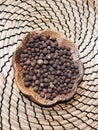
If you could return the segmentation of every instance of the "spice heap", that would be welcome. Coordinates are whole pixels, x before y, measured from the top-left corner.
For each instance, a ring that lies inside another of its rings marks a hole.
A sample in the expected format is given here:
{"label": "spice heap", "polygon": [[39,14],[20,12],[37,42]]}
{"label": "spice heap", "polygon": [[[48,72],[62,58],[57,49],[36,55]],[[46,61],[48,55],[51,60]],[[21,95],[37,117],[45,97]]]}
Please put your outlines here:
{"label": "spice heap", "polygon": [[72,91],[74,82],[79,74],[79,68],[74,63],[71,51],[72,50],[68,47],[59,45],[59,44],[56,38],[54,37],[50,37],[49,35],[45,36],[41,35],[42,34],[37,34],[36,36],[32,38],[32,40],[27,42],[25,46],[25,48],[22,52],[19,59],[21,67],[23,68],[23,78],[25,87],[31,87],[32,85],[33,90],[41,96],[39,97],[41,97],[47,100],[52,100],[59,95],[63,95],[62,94],[66,95],[70,92]]}

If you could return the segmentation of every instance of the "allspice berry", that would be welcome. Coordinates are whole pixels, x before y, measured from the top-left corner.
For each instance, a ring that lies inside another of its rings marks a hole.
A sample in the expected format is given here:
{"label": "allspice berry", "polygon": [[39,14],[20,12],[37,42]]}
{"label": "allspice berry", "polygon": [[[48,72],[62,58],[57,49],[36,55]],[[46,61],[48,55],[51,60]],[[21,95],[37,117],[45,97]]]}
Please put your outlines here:
{"label": "allspice berry", "polygon": [[41,59],[40,58],[37,62],[37,64],[42,65],[43,64],[43,60]]}

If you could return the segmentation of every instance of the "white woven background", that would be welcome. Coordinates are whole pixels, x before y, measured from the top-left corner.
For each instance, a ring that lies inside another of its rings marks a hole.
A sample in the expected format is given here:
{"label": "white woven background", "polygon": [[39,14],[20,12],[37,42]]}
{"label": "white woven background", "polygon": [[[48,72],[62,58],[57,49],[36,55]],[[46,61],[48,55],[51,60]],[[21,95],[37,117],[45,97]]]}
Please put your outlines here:
{"label": "white woven background", "polygon": [[[0,130],[69,130],[73,129],[76,130],[98,130],[98,4],[97,0],[37,0],[0,0]],[[14,78],[12,63],[12,59],[13,53],[18,45],[20,44],[23,38],[26,34],[34,29],[38,29],[42,30],[48,28],[54,28],[64,33],[66,37],[71,39],[77,44],[79,51],[80,55],[80,59],[84,65],[85,73],[82,81],[79,85],[76,93],[74,99],[73,99],[66,103],[58,104],[52,107],[48,108],[38,106],[22,95],[19,91],[15,83]]]}

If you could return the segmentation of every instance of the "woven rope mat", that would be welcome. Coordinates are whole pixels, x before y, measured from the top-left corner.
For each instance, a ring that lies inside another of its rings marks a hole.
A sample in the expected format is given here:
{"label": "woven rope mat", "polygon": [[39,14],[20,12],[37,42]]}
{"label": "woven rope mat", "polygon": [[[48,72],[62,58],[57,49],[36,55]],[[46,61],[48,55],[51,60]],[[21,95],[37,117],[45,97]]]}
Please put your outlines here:
{"label": "woven rope mat", "polygon": [[[77,130],[98,130],[98,4],[97,0],[54,0],[0,0],[0,130],[72,130],[70,129]],[[34,29],[41,30],[47,28],[54,28],[64,33],[66,37],[72,40],[77,44],[80,54],[80,59],[84,65],[85,73],[82,81],[79,85],[76,93],[73,99],[66,103],[61,103],[49,108],[41,107],[35,104],[21,94],[16,86],[13,74],[12,59],[13,53],[18,45],[19,45],[23,38],[26,34]]]}

